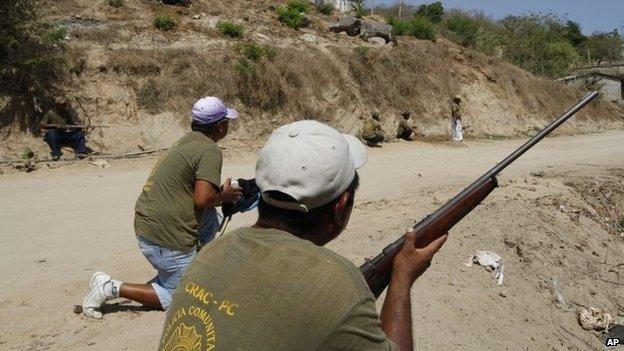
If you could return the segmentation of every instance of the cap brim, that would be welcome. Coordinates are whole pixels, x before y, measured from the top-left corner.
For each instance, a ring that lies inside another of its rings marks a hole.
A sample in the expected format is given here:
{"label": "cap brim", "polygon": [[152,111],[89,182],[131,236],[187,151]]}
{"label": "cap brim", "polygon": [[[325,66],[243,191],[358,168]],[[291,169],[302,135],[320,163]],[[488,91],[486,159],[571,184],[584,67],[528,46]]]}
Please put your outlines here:
{"label": "cap brim", "polygon": [[226,114],[225,118],[232,119],[236,119],[238,116],[238,112],[237,110],[228,108],[227,110],[227,114]]}
{"label": "cap brim", "polygon": [[359,169],[366,163],[367,159],[367,152],[366,148],[362,142],[354,136],[347,134],[343,134],[343,136],[347,142],[349,147],[351,157],[353,161],[355,169]]}

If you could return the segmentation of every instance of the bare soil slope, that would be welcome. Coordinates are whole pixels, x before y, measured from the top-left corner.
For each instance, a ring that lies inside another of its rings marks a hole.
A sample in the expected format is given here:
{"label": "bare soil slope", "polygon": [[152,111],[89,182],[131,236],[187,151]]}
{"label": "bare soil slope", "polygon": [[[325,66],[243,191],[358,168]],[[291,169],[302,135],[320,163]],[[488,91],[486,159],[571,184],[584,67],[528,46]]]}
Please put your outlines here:
{"label": "bare soil slope", "polygon": [[[425,139],[445,139],[449,133],[449,98],[457,93],[465,98],[465,124],[469,125],[467,136],[477,138],[501,138],[530,134],[573,104],[584,93],[536,76],[502,61],[465,49],[443,39],[433,42],[400,37],[396,44],[377,47],[345,34],[330,33],[327,26],[339,18],[312,13],[312,26],[298,31],[286,27],[277,20],[275,8],[281,1],[193,1],[190,7],[167,6],[144,0],[126,0],[121,8],[110,7],[107,0],[88,1],[78,0],[51,1],[41,0],[41,20],[67,27],[69,32],[66,44],[81,53],[72,62],[71,79],[64,88],[77,113],[93,124],[111,125],[90,135],[91,144],[100,152],[119,152],[168,146],[187,129],[191,104],[202,95],[219,95],[243,113],[234,127],[230,146],[240,147],[268,133],[283,122],[306,118],[318,119],[350,133],[357,133],[361,126],[361,118],[376,110],[382,112],[384,128],[389,135],[394,136],[400,111],[411,110],[418,130]],[[622,128],[622,111],[609,103],[601,102],[590,107],[557,132],[567,134]],[[34,128],[14,122],[0,130],[0,157],[14,157],[20,146],[29,146],[45,156],[45,144],[32,134]],[[243,24],[245,31],[242,39],[228,39],[217,33],[216,24],[224,19]],[[171,32],[158,31],[153,26],[154,15],[166,13],[177,19],[178,28]],[[267,46],[270,53],[256,62],[244,57],[250,43]],[[23,116],[7,108],[10,97],[0,97],[0,116],[6,121],[19,121]]]}
{"label": "bare soil slope", "polygon": [[[414,334],[418,350],[582,350],[601,349],[596,334],[583,331],[577,324],[575,310],[580,306],[600,307],[614,314],[624,310],[624,295],[620,275],[624,246],[617,222],[624,207],[624,148],[622,131],[582,136],[549,138],[503,173],[500,188],[451,232],[451,237],[413,290]],[[0,238],[2,242],[0,305],[0,349],[13,350],[155,350],[160,334],[165,313],[145,310],[122,299],[107,308],[103,321],[93,321],[72,312],[74,304],[80,304],[91,274],[100,269],[127,281],[142,282],[152,278],[152,269],[137,248],[132,228],[133,204],[155,159],[115,161],[109,171],[85,164],[35,172],[26,177],[20,173],[0,175]],[[356,207],[347,231],[330,244],[330,248],[359,264],[396,238],[409,225],[429,213],[513,149],[519,141],[471,141],[459,146],[450,144],[396,143],[371,151],[369,162],[361,171],[362,184],[356,200]],[[497,286],[490,273],[478,266],[463,266],[476,250],[492,250],[501,255],[506,266],[503,286]],[[251,176],[256,155],[246,154],[226,159],[224,175],[238,177]],[[254,222],[255,212],[235,218],[230,229]],[[565,298],[565,308],[553,303],[553,279]]]}

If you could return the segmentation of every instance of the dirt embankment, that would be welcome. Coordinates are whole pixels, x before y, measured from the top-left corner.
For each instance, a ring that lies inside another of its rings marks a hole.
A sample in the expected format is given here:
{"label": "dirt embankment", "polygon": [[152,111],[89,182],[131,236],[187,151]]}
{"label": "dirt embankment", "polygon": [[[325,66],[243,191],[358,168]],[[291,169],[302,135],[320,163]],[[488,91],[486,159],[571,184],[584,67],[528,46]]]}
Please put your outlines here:
{"label": "dirt embankment", "polygon": [[[401,37],[396,44],[379,47],[349,36],[329,32],[326,27],[338,17],[314,14],[310,28],[295,31],[284,26],[277,20],[274,9],[277,1],[216,1],[196,0],[189,8],[160,5],[145,1],[124,1],[122,8],[113,8],[105,1],[43,1],[41,19],[66,26],[69,30],[67,44],[81,53],[65,90],[79,116],[95,124],[111,125],[108,129],[96,130],[90,137],[91,143],[101,152],[118,152],[167,146],[187,129],[190,107],[197,98],[206,95],[219,95],[242,112],[241,118],[233,127],[229,145],[241,148],[288,121],[306,118],[318,119],[350,133],[356,133],[361,127],[361,119],[374,111],[381,111],[385,132],[394,136],[400,111],[411,110],[417,130],[427,139],[446,138],[449,132],[448,109],[449,98],[457,93],[463,96],[469,138],[500,138],[530,134],[564,111],[584,94],[580,91],[532,75],[500,60],[460,47],[440,38],[436,43]],[[568,134],[622,127],[622,111],[607,102],[600,102],[587,109],[558,132]],[[45,145],[17,123],[3,127],[0,156],[13,157],[18,148],[27,145],[43,153]],[[242,39],[226,39],[217,32],[216,23],[225,19],[241,23],[246,30]],[[153,17],[160,13],[168,13],[176,19],[178,26],[174,32],[161,32],[153,28]],[[267,50],[250,56],[248,50],[252,42]]]}
{"label": "dirt embankment", "polygon": [[[598,334],[584,331],[578,324],[576,310],[585,305],[604,309],[614,315],[624,312],[622,221],[624,205],[624,131],[547,139],[500,175],[500,187],[450,232],[449,240],[437,255],[428,271],[418,280],[412,292],[415,344],[421,350],[601,350]],[[111,337],[117,350],[155,350],[165,317],[163,312],[148,311],[124,299],[111,301],[103,321],[95,322],[73,312],[73,304],[80,304],[92,273],[100,269],[127,282],[143,282],[153,278],[154,271],[138,250],[132,227],[133,205],[156,158],[135,160],[113,160],[108,170],[83,163],[51,170],[44,169],[30,174],[3,174],[0,190],[0,236],[4,245],[0,265],[4,267],[0,297],[0,349],[6,350],[111,350]],[[346,231],[329,244],[329,248],[359,264],[399,236],[406,227],[440,206],[512,149],[518,141],[468,141],[460,145],[441,143],[396,143],[370,151],[369,160],[361,170],[361,185],[356,196],[356,205]],[[503,257],[506,278],[500,287],[483,267],[463,265],[476,250],[491,250]],[[256,154],[236,153],[226,157],[223,176],[252,177]],[[231,229],[253,223],[257,213],[249,212],[234,218]],[[564,304],[555,301],[555,281]]]}

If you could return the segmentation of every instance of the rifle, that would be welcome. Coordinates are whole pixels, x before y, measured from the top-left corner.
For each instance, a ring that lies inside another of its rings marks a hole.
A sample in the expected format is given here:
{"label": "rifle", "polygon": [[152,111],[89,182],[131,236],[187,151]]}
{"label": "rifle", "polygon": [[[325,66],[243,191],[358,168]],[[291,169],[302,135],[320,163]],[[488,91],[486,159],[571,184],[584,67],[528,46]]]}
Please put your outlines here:
{"label": "rifle", "polygon": [[[590,93],[572,108],[522,145],[499,163],[433,213],[427,216],[412,228],[416,235],[416,247],[423,247],[446,233],[486,198],[498,185],[497,176],[500,172],[576,113],[598,96],[598,91]],[[384,248],[380,254],[360,266],[361,271],[375,297],[379,296],[388,285],[391,279],[393,260],[404,244],[404,236]]]}
{"label": "rifle", "polygon": [[48,125],[43,125],[42,128],[45,129],[80,129],[101,128],[110,128],[110,126],[106,125],[91,125],[87,126],[81,125],[60,125],[50,124]]}

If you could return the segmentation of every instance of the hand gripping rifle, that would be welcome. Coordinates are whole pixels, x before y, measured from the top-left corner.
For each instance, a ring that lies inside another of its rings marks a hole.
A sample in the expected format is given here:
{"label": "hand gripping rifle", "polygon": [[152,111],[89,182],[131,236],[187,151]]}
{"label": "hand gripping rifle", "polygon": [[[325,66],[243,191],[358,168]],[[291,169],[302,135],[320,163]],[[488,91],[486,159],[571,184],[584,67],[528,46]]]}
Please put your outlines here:
{"label": "hand gripping rifle", "polygon": [[[426,217],[414,227],[416,238],[416,247],[423,247],[446,233],[460,221],[487,197],[498,185],[496,177],[500,172],[576,113],[593,100],[599,93],[591,92],[576,105],[533,137],[495,166],[436,211]],[[384,248],[380,254],[362,265],[360,269],[374,295],[378,297],[389,284],[392,272],[393,261],[396,255],[403,245],[405,238],[401,238]]]}

